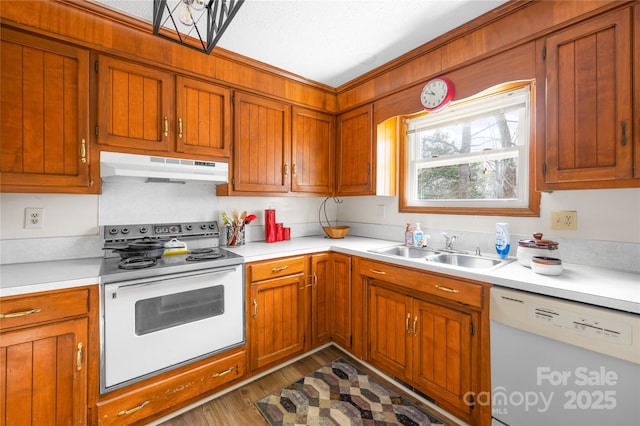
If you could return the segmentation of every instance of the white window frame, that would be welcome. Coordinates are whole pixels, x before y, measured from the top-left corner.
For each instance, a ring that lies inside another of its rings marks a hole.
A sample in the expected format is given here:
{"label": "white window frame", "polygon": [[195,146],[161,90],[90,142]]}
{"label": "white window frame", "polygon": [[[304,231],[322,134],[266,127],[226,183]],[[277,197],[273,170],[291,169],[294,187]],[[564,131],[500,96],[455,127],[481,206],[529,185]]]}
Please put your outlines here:
{"label": "white window frame", "polygon": [[[404,207],[406,211],[410,210],[415,211],[432,208],[477,209],[525,209],[530,208],[531,196],[530,192],[534,191],[533,184],[530,180],[530,158],[533,130],[531,109],[534,102],[531,86],[528,84],[517,88],[452,103],[448,108],[442,111],[407,119],[406,124],[404,169],[405,185]],[[452,165],[474,163],[479,161],[504,159],[518,157],[517,176],[517,198],[509,199],[442,199],[422,200],[417,198],[418,177],[420,169]],[[419,147],[417,135],[420,130],[434,129],[452,123],[482,115],[485,110],[491,115],[502,110],[510,109],[523,103],[524,107],[520,113],[517,140],[517,145],[503,148],[424,159],[420,158]]]}

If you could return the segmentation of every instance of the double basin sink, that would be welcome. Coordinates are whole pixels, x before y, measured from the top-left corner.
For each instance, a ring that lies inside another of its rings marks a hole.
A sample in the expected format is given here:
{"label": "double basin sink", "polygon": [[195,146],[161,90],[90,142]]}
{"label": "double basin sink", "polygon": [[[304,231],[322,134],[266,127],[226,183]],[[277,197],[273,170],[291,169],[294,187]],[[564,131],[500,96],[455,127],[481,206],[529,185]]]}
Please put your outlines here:
{"label": "double basin sink", "polygon": [[499,259],[494,257],[479,255],[474,255],[462,252],[432,249],[428,247],[420,248],[401,245],[368,250],[369,252],[374,253],[413,260],[424,260],[429,263],[441,264],[460,268],[480,270],[492,270],[507,264],[513,261],[508,259]]}

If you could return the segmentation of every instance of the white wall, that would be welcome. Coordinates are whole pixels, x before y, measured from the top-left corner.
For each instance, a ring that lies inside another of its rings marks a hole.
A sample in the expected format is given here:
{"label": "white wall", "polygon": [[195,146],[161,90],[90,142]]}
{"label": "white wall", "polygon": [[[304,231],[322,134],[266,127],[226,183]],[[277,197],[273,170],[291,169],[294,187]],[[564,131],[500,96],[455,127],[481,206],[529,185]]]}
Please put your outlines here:
{"label": "white wall", "polygon": [[[49,237],[94,235],[98,235],[98,223],[99,195],[43,194],[24,194],[2,193],[0,197],[0,239],[44,238]],[[25,229],[25,207],[44,208],[44,229]]]}
{"label": "white wall", "polygon": [[[324,198],[312,197],[216,197],[213,185],[190,184],[186,185],[133,183],[129,184],[107,183],[101,195],[35,194],[0,194],[0,239],[41,238],[59,236],[97,235],[99,225],[109,224],[211,220],[221,220],[219,212],[244,211],[259,217],[251,226],[258,227],[264,225],[264,209],[272,207],[276,209],[277,221],[290,226],[318,222],[318,210]],[[403,226],[407,222],[420,222],[427,231],[431,228],[463,232],[492,232],[497,221],[509,221],[511,233],[526,235],[541,231],[548,237],[640,243],[640,189],[611,189],[605,190],[556,191],[542,194],[540,218],[418,214],[399,214],[397,197],[343,197],[343,204],[337,205],[330,200],[327,204],[328,217],[332,222],[337,218],[342,222],[354,222]],[[550,214],[551,210],[577,210],[578,224],[576,231],[559,231],[550,229]],[[24,229],[24,207],[45,207],[45,227],[41,230]],[[382,208],[385,217],[378,216]],[[390,234],[391,239],[402,238]]]}
{"label": "white wall", "polygon": [[[529,235],[540,231],[548,238],[564,238],[635,243],[640,243],[640,189],[608,189],[606,190],[589,190],[557,191],[542,194],[540,217],[530,218],[463,215],[412,214],[398,213],[398,197],[347,197],[339,208],[338,217],[340,221],[369,223],[374,224],[403,225],[408,222],[415,223],[419,221],[427,233],[430,228],[442,230],[494,233],[496,222],[509,222],[511,234]],[[552,210],[577,210],[577,231],[550,230]],[[391,239],[402,239],[401,234]],[[384,218],[378,214],[384,209]]]}

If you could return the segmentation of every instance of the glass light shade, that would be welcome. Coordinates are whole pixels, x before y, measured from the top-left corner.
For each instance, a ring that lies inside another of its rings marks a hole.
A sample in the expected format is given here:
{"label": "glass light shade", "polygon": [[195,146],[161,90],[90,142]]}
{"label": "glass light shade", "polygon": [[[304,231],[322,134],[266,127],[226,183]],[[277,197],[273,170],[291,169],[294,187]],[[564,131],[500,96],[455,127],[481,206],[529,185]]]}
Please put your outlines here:
{"label": "glass light shade", "polygon": [[180,22],[187,26],[191,26],[194,25],[194,21],[190,6],[185,2],[182,6],[182,7],[179,14],[179,18]]}

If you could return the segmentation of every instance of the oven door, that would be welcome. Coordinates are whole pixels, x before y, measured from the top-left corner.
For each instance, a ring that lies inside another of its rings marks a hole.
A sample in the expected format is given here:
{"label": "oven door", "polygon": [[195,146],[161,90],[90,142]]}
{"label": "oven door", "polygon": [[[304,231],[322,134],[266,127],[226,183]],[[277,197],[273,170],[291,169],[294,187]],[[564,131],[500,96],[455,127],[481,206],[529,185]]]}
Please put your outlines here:
{"label": "oven door", "polygon": [[101,392],[109,391],[184,363],[243,344],[245,340],[244,299],[244,284],[242,264],[203,271],[105,284],[103,295],[101,382]]}

